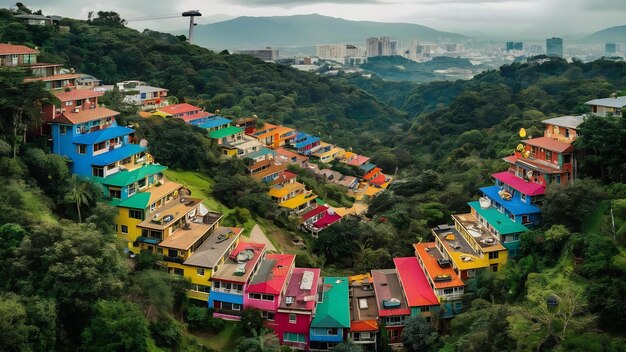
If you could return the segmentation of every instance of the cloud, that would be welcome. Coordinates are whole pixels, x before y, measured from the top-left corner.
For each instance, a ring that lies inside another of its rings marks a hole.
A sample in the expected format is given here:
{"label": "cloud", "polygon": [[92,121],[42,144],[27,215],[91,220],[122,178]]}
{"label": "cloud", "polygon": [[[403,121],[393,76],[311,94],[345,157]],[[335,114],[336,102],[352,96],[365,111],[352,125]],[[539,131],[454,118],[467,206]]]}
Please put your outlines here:
{"label": "cloud", "polygon": [[307,0],[229,0],[227,3],[237,5],[259,7],[270,7],[274,6],[284,8],[290,8],[318,3],[341,4],[382,4],[387,2],[379,0]]}

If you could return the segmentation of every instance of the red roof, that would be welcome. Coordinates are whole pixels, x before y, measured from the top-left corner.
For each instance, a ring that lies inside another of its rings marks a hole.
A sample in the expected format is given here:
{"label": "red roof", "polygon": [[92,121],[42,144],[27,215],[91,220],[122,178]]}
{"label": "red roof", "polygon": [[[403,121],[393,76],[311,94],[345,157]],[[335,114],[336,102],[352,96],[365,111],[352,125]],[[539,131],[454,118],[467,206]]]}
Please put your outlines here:
{"label": "red roof", "polygon": [[540,137],[524,140],[523,142],[528,145],[534,146],[561,153],[568,151],[572,151],[573,149],[572,144],[563,142],[547,137]]}
{"label": "red roof", "polygon": [[[294,268],[285,293],[281,302],[279,309],[294,310],[313,311],[315,307],[316,303],[315,295],[317,290],[320,273],[320,268]],[[304,288],[301,284],[303,276],[307,272],[312,272],[311,288]],[[289,304],[286,303],[286,297],[294,297],[293,302]]]}
{"label": "red roof", "polygon": [[263,274],[260,269],[247,287],[246,292],[262,293],[269,294],[278,295],[282,292],[291,270],[295,262],[296,254],[267,254],[261,266],[262,268],[265,263],[272,265],[271,270],[265,277],[261,277]]}
{"label": "red roof", "polygon": [[102,107],[97,107],[95,108],[82,110],[76,113],[70,112],[65,112],[58,117],[52,122],[58,123],[73,124],[79,124],[90,121],[107,117],[112,117],[120,114],[119,112]]}
{"label": "red roof", "polygon": [[362,155],[357,155],[347,163],[350,165],[359,166],[364,164],[369,161],[369,157],[361,156]]}
{"label": "red roof", "polygon": [[324,216],[313,224],[313,226],[319,229],[324,228],[333,224],[341,219],[341,216],[336,213],[332,214],[330,214],[327,212]]}
{"label": "red roof", "polygon": [[528,181],[523,180],[523,179],[505,171],[491,175],[496,179],[510,186],[516,190],[524,194],[529,196],[542,195],[545,193],[545,186],[543,185]]}
{"label": "red roof", "polygon": [[402,284],[407,302],[410,307],[415,307],[436,305],[440,304],[418,262],[416,257],[405,257],[403,258],[394,258],[393,260],[399,277]]}
{"label": "red roof", "polygon": [[372,178],[376,175],[382,171],[383,170],[375,166],[375,168],[371,170],[363,176],[363,179],[368,180]]}
{"label": "red roof", "polygon": [[39,52],[38,50],[30,48],[26,46],[22,45],[14,45],[10,44],[0,43],[0,55],[19,54],[38,54]]}
{"label": "red roof", "polygon": [[376,177],[370,180],[369,182],[372,184],[377,185],[381,185],[385,183],[387,179],[386,175],[385,175],[381,173]]}
{"label": "red roof", "polygon": [[69,91],[65,91],[53,92],[53,93],[61,102],[79,100],[95,97],[99,97],[103,95],[103,93],[87,89],[73,89]]}
{"label": "red roof", "polygon": [[293,179],[297,177],[297,175],[287,170],[285,170],[280,173],[280,175],[273,181],[271,182],[274,184],[282,184]]}
{"label": "red roof", "polygon": [[363,321],[351,321],[350,333],[351,332],[360,332],[377,331],[378,329],[378,324],[377,320],[365,320]]}
{"label": "red roof", "polygon": [[302,215],[302,220],[305,221],[328,210],[329,209],[325,206],[321,205],[316,208]]}
{"label": "red roof", "polygon": [[179,104],[174,104],[163,107],[158,108],[159,111],[169,114],[174,115],[191,112],[201,110],[203,110],[199,107],[197,107],[187,103],[181,103]]}

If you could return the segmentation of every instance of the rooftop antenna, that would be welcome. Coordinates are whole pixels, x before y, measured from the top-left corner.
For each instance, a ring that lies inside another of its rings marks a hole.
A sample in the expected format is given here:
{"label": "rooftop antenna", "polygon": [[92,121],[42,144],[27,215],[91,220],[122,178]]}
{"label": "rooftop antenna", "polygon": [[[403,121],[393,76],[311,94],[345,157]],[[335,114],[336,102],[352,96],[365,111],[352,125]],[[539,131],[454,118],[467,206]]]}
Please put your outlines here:
{"label": "rooftop antenna", "polygon": [[200,10],[188,10],[190,11],[183,12],[182,16],[184,17],[188,17],[190,18],[189,29],[188,41],[191,45],[192,43],[192,39],[194,26],[198,25],[196,24],[193,18],[198,17],[203,15],[198,11]]}

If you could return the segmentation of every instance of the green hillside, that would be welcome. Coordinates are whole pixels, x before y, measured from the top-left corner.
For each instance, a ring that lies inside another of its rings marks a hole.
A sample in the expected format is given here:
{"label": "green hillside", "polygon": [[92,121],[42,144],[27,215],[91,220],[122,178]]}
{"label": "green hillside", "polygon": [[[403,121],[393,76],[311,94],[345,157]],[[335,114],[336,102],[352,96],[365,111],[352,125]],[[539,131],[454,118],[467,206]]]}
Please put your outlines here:
{"label": "green hillside", "polygon": [[[483,70],[483,67],[473,65],[468,59],[448,57],[435,57],[430,61],[419,63],[400,56],[381,56],[379,57],[372,57],[364,64],[359,66],[365,70],[373,73],[385,80],[402,81],[410,81],[418,83],[425,83],[435,81],[454,80],[475,74]],[[464,74],[455,74],[455,70]],[[450,72],[442,72],[448,70]]]}
{"label": "green hillside", "polygon": [[385,23],[366,21],[353,21],[314,14],[306,15],[259,17],[241,17],[217,23],[197,26],[194,33],[194,40],[198,45],[219,50],[226,49],[256,49],[268,46],[274,47],[285,46],[302,46],[333,43],[365,42],[368,37],[388,36],[392,39],[400,40],[457,41],[467,38],[460,34],[439,31],[422,25],[405,23]]}

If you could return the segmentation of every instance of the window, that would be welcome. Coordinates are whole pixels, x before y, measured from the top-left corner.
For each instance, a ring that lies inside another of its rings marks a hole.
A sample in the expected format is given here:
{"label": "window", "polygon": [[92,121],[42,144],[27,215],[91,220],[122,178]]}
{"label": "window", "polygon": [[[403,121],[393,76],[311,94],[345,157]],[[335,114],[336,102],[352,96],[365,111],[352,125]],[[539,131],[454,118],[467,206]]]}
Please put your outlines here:
{"label": "window", "polygon": [[184,270],[179,268],[174,268],[174,274],[177,275],[184,276]]}
{"label": "window", "polygon": [[77,145],[77,153],[83,155],[87,154],[86,153],[86,145],[82,144],[78,144],[80,145]]}
{"label": "window", "polygon": [[552,161],[552,151],[548,150],[546,150],[545,153],[546,158],[544,158],[548,161]]}
{"label": "window", "polygon": [[526,202],[526,194],[522,193],[520,193],[520,197],[521,201]]}
{"label": "window", "polygon": [[257,293],[249,293],[249,295],[248,295],[250,299],[254,299],[259,300],[261,299],[262,295]]}
{"label": "window", "polygon": [[101,150],[106,148],[106,142],[102,142],[93,145],[94,152]]}
{"label": "window", "polygon": [[92,170],[92,176],[103,177],[104,177],[104,169],[101,167],[93,167]]}
{"label": "window", "polygon": [[192,286],[192,290],[200,292],[209,293],[210,293],[210,286],[208,286],[196,284]]}
{"label": "window", "polygon": [[288,342],[305,343],[306,343],[306,338],[304,334],[300,334],[288,332],[283,333],[283,340]]}
{"label": "window", "polygon": [[73,105],[73,101],[66,101],[65,104],[65,106],[72,106]]}
{"label": "window", "polygon": [[205,274],[205,270],[202,268],[197,268],[197,275],[200,276],[204,276]]}
{"label": "window", "polygon": [[429,312],[429,307],[420,307],[420,312]]}
{"label": "window", "polygon": [[241,309],[241,305],[239,304],[232,304],[232,310],[236,311],[240,311]]}
{"label": "window", "polygon": [[121,199],[121,190],[119,189],[110,188],[109,191],[109,196],[112,198]]}
{"label": "window", "polygon": [[336,328],[331,328],[327,329],[327,335],[338,335],[338,329]]}
{"label": "window", "polygon": [[67,126],[63,126],[63,125],[59,127],[60,134],[62,135],[66,135],[67,131]]}
{"label": "window", "polygon": [[451,288],[444,288],[444,294],[451,294],[453,293],[453,289]]}
{"label": "window", "polygon": [[130,196],[136,193],[136,187],[135,183],[132,183],[132,184],[128,186],[128,195]]}
{"label": "window", "polygon": [[147,179],[145,178],[138,181],[138,187],[141,189],[147,186]]}
{"label": "window", "polygon": [[529,222],[529,216],[527,215],[522,215],[522,224],[525,224]]}
{"label": "window", "polygon": [[156,201],[154,204],[153,202],[150,206],[150,212],[154,212],[156,209]]}
{"label": "window", "polygon": [[498,259],[499,256],[499,252],[495,251],[497,252],[489,252],[489,257],[490,261],[492,259]]}
{"label": "window", "polygon": [[178,252],[177,250],[169,249],[168,252],[168,256],[171,257],[178,257]]}
{"label": "window", "polygon": [[266,311],[262,311],[262,317],[270,321],[274,321],[275,314],[272,312]]}
{"label": "window", "polygon": [[567,155],[563,155],[563,163],[567,164],[571,163],[571,161],[572,155],[570,154],[565,154]]}
{"label": "window", "polygon": [[83,101],[81,100],[76,100],[76,106],[81,106],[83,105]]}
{"label": "window", "polygon": [[297,320],[297,318],[296,314],[292,313],[290,313],[289,316],[289,323],[295,324]]}
{"label": "window", "polygon": [[213,287],[217,289],[221,288],[220,287],[220,283],[219,281],[215,281],[214,283],[213,281]]}
{"label": "window", "polygon": [[107,166],[107,170],[111,170],[115,168],[116,168],[116,163],[112,163],[108,165]]}
{"label": "window", "polygon": [[267,301],[274,301],[274,296],[272,295],[268,295],[264,294],[261,299]]}
{"label": "window", "polygon": [[498,270],[498,266],[497,264],[493,264],[491,265],[490,266],[490,270],[491,268],[492,272],[497,272]]}
{"label": "window", "polygon": [[123,234],[127,234],[128,232],[128,226],[126,225],[121,225],[121,231]]}

